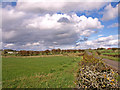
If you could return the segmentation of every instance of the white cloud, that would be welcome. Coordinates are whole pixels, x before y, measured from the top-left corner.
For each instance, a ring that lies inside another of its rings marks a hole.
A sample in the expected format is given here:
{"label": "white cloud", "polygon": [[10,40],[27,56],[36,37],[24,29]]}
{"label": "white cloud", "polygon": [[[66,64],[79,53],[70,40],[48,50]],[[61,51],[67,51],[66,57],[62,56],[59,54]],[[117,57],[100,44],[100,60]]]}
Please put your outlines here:
{"label": "white cloud", "polygon": [[2,42],[0,42],[0,49],[2,49]]}
{"label": "white cloud", "polygon": [[40,45],[40,43],[39,42],[35,42],[34,44],[33,42],[33,46]]}
{"label": "white cloud", "polygon": [[[15,9],[11,8],[12,9],[4,8],[2,10],[2,17],[3,21],[2,19],[3,22],[1,23],[5,23],[14,21],[17,19],[17,20],[23,18],[23,15],[24,17],[25,13],[21,11],[16,11]],[[14,23],[15,23],[16,22],[14,22]]]}
{"label": "white cloud", "polygon": [[3,47],[10,48],[14,46],[14,44],[12,43],[8,43],[10,44],[7,44]]}
{"label": "white cloud", "polygon": [[109,44],[114,45],[118,45],[118,39],[114,40],[109,41]]}
{"label": "white cloud", "polygon": [[22,46],[27,46],[25,47],[29,46],[33,46],[40,45],[40,43],[39,42],[36,42],[32,43],[28,43]]}
{"label": "white cloud", "polygon": [[[72,16],[65,14],[55,14],[51,15],[47,14],[44,16],[38,16],[34,18],[30,19],[27,20],[27,22],[26,20],[24,24],[26,25],[26,28],[31,29],[35,30],[33,29],[42,30],[40,31],[45,30],[51,30],[51,32],[54,31],[60,31],[63,27],[65,31],[66,30],[70,31],[72,30],[80,35],[86,36],[90,36],[93,33],[95,33],[94,29],[100,29],[104,27],[105,26],[101,25],[101,22],[96,18],[88,17],[90,18],[88,18],[84,16],[80,16],[80,17],[75,14],[71,15]],[[56,35],[59,37],[60,35],[60,37],[69,36],[69,33],[65,33],[63,34]],[[63,23],[67,18],[68,22]],[[63,19],[62,22],[60,22],[61,18]]]}
{"label": "white cloud", "polygon": [[107,41],[108,40],[112,40],[113,38],[113,36],[111,35],[107,37],[101,37],[97,39],[98,42]]}
{"label": "white cloud", "polygon": [[28,46],[26,47],[33,45],[30,43],[28,43],[22,46]]}
{"label": "white cloud", "polygon": [[19,48],[17,49],[23,50],[27,50],[25,49],[30,50],[38,50],[36,51],[40,50],[44,50],[47,49],[45,45],[44,46],[43,41],[37,41],[39,42],[27,43],[24,45],[18,46],[15,48],[13,49]]}
{"label": "white cloud", "polygon": [[89,11],[94,10],[98,10],[107,4],[105,3],[107,2],[46,2],[48,1],[42,2],[21,2],[21,0],[18,0],[16,8],[17,10],[33,13],[41,13],[39,14],[44,13],[49,13],[47,12],[51,13],[60,11],[63,12],[69,12],[74,10],[75,11],[82,11],[87,10]]}
{"label": "white cloud", "polygon": [[[27,1],[22,0],[19,0],[19,2],[82,2],[84,1],[82,0],[68,0],[70,1],[64,0],[57,1],[55,0],[33,0],[35,1],[31,0],[25,0]],[[105,2],[104,0],[96,0],[98,1],[94,0],[86,0],[83,2],[103,2],[104,1]],[[106,0],[106,2],[114,2],[118,2],[115,0]]]}
{"label": "white cloud", "polygon": [[63,17],[69,18],[71,16],[65,15],[67,14],[62,15],[58,14],[53,14],[52,16],[49,14],[44,15],[46,16],[38,16],[34,18],[28,20],[24,23],[28,23],[26,27],[29,28],[43,29],[54,29],[52,28],[57,29],[61,27],[61,23],[58,23],[58,20]]}
{"label": "white cloud", "polygon": [[109,28],[118,27],[118,23],[114,23],[110,25],[106,28]]}
{"label": "white cloud", "polygon": [[15,34],[17,34],[17,30],[21,28],[20,24],[21,26],[22,24],[20,23],[23,23],[24,17],[27,15],[23,12],[19,11],[17,11],[13,8],[7,9],[9,8],[3,8],[2,11],[2,32],[4,36],[2,36],[7,38],[5,39],[9,38],[14,37]]}
{"label": "white cloud", "polygon": [[8,39],[10,39],[16,36],[16,31],[13,30],[9,31],[4,31],[6,32],[2,31],[2,34],[3,38]]}
{"label": "white cloud", "polygon": [[[46,15],[38,16],[37,15],[33,17],[26,18],[26,16],[22,18],[20,23],[14,23],[6,22],[11,24],[6,27],[6,23],[4,23],[3,28],[3,42],[8,44],[9,43],[14,43],[16,46],[16,48],[24,48],[36,47],[36,49],[38,45],[38,47],[42,44],[39,44],[43,41],[45,42],[41,45],[45,48],[49,48],[49,46],[53,46],[55,47],[59,46],[72,45],[76,43],[74,42],[82,36],[88,37],[92,34],[96,32],[96,30],[100,29],[104,27],[98,19],[96,18],[81,16],[80,17],[75,14],[70,15],[66,14],[54,14],[52,15],[48,14],[44,14]],[[15,19],[16,22],[18,20],[16,19]],[[18,26],[20,27],[15,27]],[[52,43],[55,42],[57,43]],[[13,21],[14,22],[14,18]]]}
{"label": "white cloud", "polygon": [[72,16],[75,17],[74,20],[81,23],[76,24],[82,29],[86,29],[84,28],[91,29],[99,29],[104,27],[105,26],[101,25],[100,20],[99,22],[98,18],[94,18],[94,20],[92,17],[88,17],[88,18],[84,16],[85,15],[78,17],[76,14]]}
{"label": "white cloud", "polygon": [[2,28],[0,28],[0,42],[2,38]]}
{"label": "white cloud", "polygon": [[85,31],[81,32],[81,36],[82,35],[87,37],[96,32],[92,30],[83,30]]}
{"label": "white cloud", "polygon": [[83,49],[90,48],[102,48],[100,47],[104,48],[117,47],[118,47],[118,35],[109,35],[111,36],[101,37],[95,40],[92,40],[86,41],[80,44],[77,48],[85,48]]}
{"label": "white cloud", "polygon": [[98,35],[98,37],[102,37],[104,35]]}
{"label": "white cloud", "polygon": [[116,7],[112,7],[110,3],[109,5],[106,6],[104,10],[102,20],[105,21],[111,20],[117,17],[118,15],[118,6],[120,5],[116,5]]}
{"label": "white cloud", "polygon": [[[104,25],[102,25],[98,18],[87,17],[83,15],[81,16],[77,16],[77,15],[73,13],[63,14],[56,14],[56,12],[60,11],[66,13],[73,10],[74,11],[82,11],[86,10],[89,11],[97,9],[98,10],[106,4],[107,3],[97,3],[99,2],[93,3],[82,3],[84,2],[76,3],[70,3],[66,2],[60,3],[48,3],[42,2],[44,3],[39,3],[19,2],[21,3],[18,2],[16,7],[14,8],[9,8],[11,9],[5,8],[3,10],[3,15],[2,13],[3,19],[3,40],[4,46],[5,48],[22,49],[27,49],[42,50],[50,48],[54,48],[58,47],[63,48],[74,48],[75,42],[82,37],[87,37],[91,36],[91,34],[95,33],[100,29],[104,27]],[[85,38],[82,40],[85,41]]]}

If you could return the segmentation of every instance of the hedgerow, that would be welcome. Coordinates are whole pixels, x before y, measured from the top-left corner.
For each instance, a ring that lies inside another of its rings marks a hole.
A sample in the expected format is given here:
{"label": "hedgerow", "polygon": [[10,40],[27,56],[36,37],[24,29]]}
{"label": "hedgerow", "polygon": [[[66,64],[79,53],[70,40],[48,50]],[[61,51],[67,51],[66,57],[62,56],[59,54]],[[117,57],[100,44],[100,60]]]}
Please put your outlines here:
{"label": "hedgerow", "polygon": [[107,88],[118,88],[118,83],[117,78],[118,74],[117,71],[115,71],[110,67],[105,64],[104,63],[101,59],[101,58],[93,56],[92,53],[89,52],[85,52],[84,57],[83,55],[83,60],[80,62],[79,63],[80,68],[77,72],[76,79],[75,83],[77,88],[98,88],[102,89]]}

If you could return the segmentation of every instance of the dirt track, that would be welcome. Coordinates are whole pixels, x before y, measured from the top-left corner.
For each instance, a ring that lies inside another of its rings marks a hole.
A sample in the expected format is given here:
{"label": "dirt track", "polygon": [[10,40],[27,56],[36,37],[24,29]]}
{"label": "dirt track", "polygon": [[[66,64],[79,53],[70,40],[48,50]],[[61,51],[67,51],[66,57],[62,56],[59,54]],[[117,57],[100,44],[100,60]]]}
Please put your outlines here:
{"label": "dirt track", "polygon": [[111,66],[111,67],[119,72],[120,72],[120,62],[107,59],[101,59],[107,64],[105,65]]}

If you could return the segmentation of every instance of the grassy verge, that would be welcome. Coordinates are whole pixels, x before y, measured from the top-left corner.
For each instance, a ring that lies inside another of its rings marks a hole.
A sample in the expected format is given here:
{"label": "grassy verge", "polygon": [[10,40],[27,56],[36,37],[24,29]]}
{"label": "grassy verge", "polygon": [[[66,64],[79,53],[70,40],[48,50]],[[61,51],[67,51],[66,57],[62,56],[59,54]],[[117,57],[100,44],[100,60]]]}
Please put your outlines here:
{"label": "grassy verge", "polygon": [[27,58],[14,58],[16,57],[3,58],[2,66],[3,68],[3,74],[2,72],[3,80],[3,88],[61,88],[59,87],[66,88],[70,88],[70,87],[74,88],[75,86],[73,82],[74,82],[75,78],[74,74],[75,74],[78,68],[78,62],[80,61],[81,57],[76,57],[58,56],[55,56],[51,57],[45,57]]}
{"label": "grassy verge", "polygon": [[100,57],[112,60],[116,61],[120,61],[120,58],[108,56],[102,55],[100,55]]}
{"label": "grassy verge", "polygon": [[104,56],[104,54],[109,55],[118,55],[120,53],[116,52],[112,52],[114,53],[102,53]]}

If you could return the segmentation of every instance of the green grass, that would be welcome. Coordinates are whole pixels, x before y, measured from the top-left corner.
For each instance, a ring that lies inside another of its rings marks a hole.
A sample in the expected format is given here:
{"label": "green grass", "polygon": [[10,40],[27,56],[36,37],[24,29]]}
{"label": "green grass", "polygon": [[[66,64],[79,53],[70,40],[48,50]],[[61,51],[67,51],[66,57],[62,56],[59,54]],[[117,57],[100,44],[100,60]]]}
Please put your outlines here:
{"label": "green grass", "polygon": [[116,57],[107,56],[103,55],[100,56],[100,57],[113,60],[116,61],[120,61],[120,58]]}
{"label": "green grass", "polygon": [[78,62],[82,59],[79,57],[74,57],[58,56],[55,56],[51,57],[43,57],[25,58],[14,58],[16,57],[3,58],[2,64],[2,68],[3,88],[22,88],[57,88],[63,87],[61,88],[75,87],[74,82],[75,78],[75,74],[78,69]]}
{"label": "green grass", "polygon": [[118,52],[114,52],[112,53],[102,53],[104,56],[104,54],[111,55],[118,55]]}
{"label": "green grass", "polygon": [[113,50],[96,50],[102,53],[107,53],[105,52],[109,53],[113,52]]}
{"label": "green grass", "polygon": [[0,55],[0,90],[2,89],[2,59]]}

